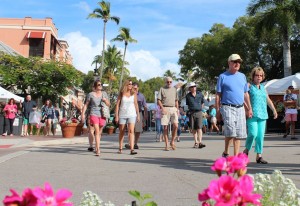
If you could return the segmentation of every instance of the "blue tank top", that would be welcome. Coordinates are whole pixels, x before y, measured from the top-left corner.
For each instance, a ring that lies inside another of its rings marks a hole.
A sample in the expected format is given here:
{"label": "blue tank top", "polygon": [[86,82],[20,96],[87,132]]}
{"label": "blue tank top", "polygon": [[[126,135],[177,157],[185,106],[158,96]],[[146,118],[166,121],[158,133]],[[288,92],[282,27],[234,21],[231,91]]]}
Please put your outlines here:
{"label": "blue tank top", "polygon": [[259,88],[255,85],[251,84],[249,90],[250,99],[253,113],[253,117],[255,117],[261,119],[268,119],[267,104],[267,94],[264,85],[260,84],[260,88]]}

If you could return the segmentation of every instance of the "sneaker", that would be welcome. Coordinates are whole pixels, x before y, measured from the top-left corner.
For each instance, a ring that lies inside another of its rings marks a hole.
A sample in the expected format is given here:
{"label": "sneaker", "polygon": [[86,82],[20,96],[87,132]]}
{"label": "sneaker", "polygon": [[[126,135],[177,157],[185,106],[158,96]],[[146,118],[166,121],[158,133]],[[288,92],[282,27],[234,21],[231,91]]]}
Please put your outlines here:
{"label": "sneaker", "polygon": [[130,149],[130,144],[125,144],[125,148],[128,149]]}
{"label": "sneaker", "polygon": [[3,133],[2,136],[6,136],[7,134],[8,133]]}
{"label": "sneaker", "polygon": [[268,164],[267,160],[266,162],[262,157],[260,157],[255,161],[259,164]]}
{"label": "sneaker", "polygon": [[139,149],[138,145],[136,143],[134,146],[134,149]]}

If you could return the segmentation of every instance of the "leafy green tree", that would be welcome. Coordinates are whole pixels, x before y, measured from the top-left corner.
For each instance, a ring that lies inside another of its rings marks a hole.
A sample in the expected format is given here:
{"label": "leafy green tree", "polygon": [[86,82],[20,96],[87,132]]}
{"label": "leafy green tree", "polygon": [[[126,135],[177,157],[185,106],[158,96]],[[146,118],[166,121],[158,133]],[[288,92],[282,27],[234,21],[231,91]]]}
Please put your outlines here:
{"label": "leafy green tree", "polygon": [[84,75],[81,87],[82,89],[85,93],[86,94],[90,93],[92,91],[94,80],[94,72],[92,71],[88,71],[87,75]]}
{"label": "leafy green tree", "polygon": [[116,16],[111,16],[110,11],[110,3],[105,1],[102,1],[97,3],[100,7],[93,10],[93,13],[88,14],[88,18],[94,18],[103,20],[104,24],[103,31],[103,41],[102,56],[100,74],[100,79],[102,79],[102,75],[104,67],[104,58],[105,48],[106,30],[106,23],[110,20],[115,22],[118,24],[119,24],[120,18]]}
{"label": "leafy green tree", "polygon": [[68,87],[76,86],[80,85],[82,81],[83,73],[77,70],[71,65],[65,63],[52,61],[46,61],[40,58],[25,58],[20,56],[16,56],[16,57],[4,54],[0,55],[0,74],[2,77],[2,85],[3,87],[11,90],[13,86],[17,90],[21,90],[22,94],[26,94],[26,91],[30,85],[31,90],[30,92],[33,98],[37,98],[50,99],[54,101],[61,95],[66,95]]}
{"label": "leafy green tree", "polygon": [[247,13],[251,16],[257,15],[258,20],[257,27],[257,31],[271,31],[275,29],[279,30],[282,38],[283,53],[284,71],[284,77],[288,76],[292,74],[291,60],[290,41],[292,26],[300,22],[300,4],[299,0],[252,0],[247,9]]}
{"label": "leafy green tree", "polygon": [[113,38],[112,41],[117,41],[124,42],[125,45],[123,57],[123,64],[121,68],[122,68],[120,80],[120,85],[119,89],[120,91],[121,87],[123,79],[123,75],[124,69],[123,70],[125,59],[126,52],[128,44],[129,43],[136,43],[137,41],[138,40],[133,39],[130,34],[130,29],[125,27],[121,27],[119,30],[119,35],[116,36],[118,37]]}
{"label": "leafy green tree", "polygon": [[164,79],[160,77],[156,77],[149,79],[144,82],[140,81],[140,85],[139,87],[140,91],[144,94],[145,97],[147,102],[151,103],[155,102],[155,91],[159,91],[160,88],[164,86]]}

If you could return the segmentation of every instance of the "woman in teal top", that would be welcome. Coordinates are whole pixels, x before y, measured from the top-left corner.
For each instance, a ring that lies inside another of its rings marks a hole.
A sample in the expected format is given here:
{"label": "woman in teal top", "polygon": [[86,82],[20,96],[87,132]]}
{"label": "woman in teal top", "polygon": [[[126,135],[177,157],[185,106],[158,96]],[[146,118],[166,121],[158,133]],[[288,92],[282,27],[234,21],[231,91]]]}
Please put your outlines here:
{"label": "woman in teal top", "polygon": [[277,117],[277,113],[275,108],[266,91],[264,85],[260,84],[264,79],[265,75],[263,69],[260,67],[256,67],[252,69],[251,76],[252,83],[249,86],[249,93],[251,105],[253,113],[252,118],[247,118],[247,126],[248,132],[246,142],[246,148],[243,153],[248,154],[252,147],[255,140],[255,151],[257,154],[256,158],[256,162],[261,164],[265,164],[269,163],[262,158],[264,137],[266,124],[267,118],[268,120],[267,105],[272,109],[275,120]]}

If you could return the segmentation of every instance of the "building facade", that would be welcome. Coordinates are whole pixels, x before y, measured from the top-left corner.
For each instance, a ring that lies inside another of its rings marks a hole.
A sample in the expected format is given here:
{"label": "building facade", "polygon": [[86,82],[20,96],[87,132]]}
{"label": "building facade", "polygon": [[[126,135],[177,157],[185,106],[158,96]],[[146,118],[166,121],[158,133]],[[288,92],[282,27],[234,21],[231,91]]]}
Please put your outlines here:
{"label": "building facade", "polygon": [[53,19],[48,17],[44,19],[33,19],[30,17],[23,18],[0,18],[0,40],[20,54],[25,57],[41,57],[45,59],[50,60],[62,61],[72,65],[72,58],[68,50],[69,44],[64,40],[58,40],[58,30],[52,20]]}

